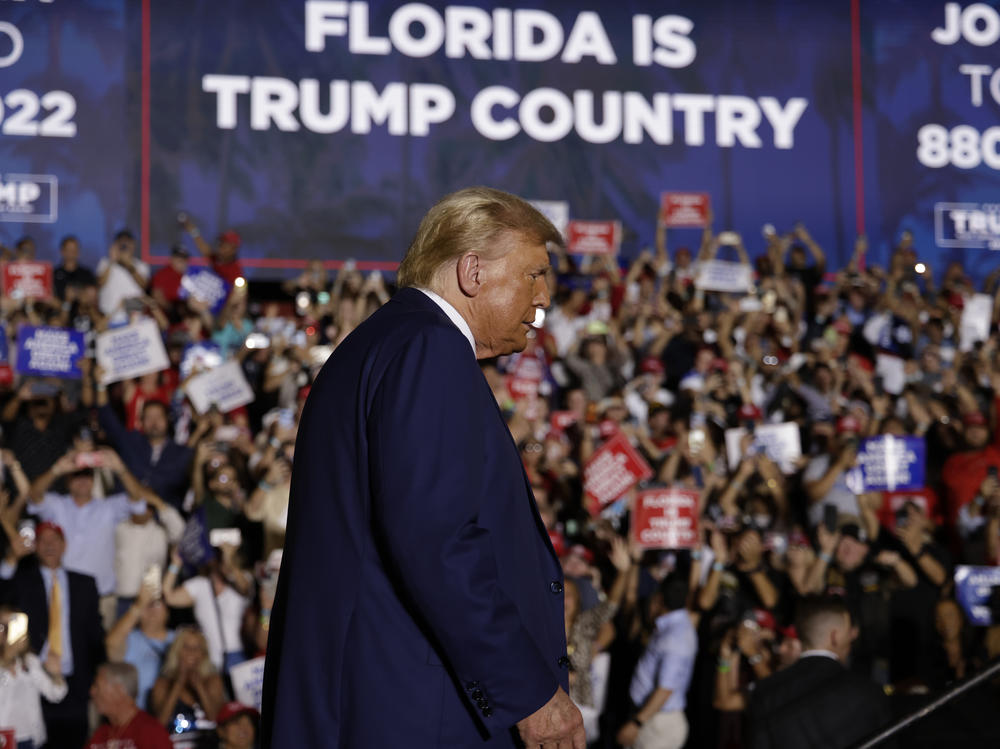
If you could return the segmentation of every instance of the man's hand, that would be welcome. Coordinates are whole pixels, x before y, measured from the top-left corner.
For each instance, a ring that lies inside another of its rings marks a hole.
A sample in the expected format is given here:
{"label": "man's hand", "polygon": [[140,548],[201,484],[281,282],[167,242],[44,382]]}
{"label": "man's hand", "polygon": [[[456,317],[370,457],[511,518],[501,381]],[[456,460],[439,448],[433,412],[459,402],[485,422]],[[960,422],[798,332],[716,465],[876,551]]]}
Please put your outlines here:
{"label": "man's hand", "polygon": [[586,741],[582,716],[565,691],[560,687],[550,700],[541,708],[518,723],[517,727],[523,741],[528,749],[585,749]]}
{"label": "man's hand", "polygon": [[61,678],[62,674],[61,658],[59,654],[50,651],[47,656],[43,664],[43,668],[52,678]]}
{"label": "man's hand", "polygon": [[637,723],[629,721],[620,729],[616,738],[617,743],[624,747],[631,747],[637,741],[640,729]]}
{"label": "man's hand", "polygon": [[52,469],[54,473],[57,477],[69,474],[77,470],[76,459],[76,450],[70,450],[53,464]]}
{"label": "man's hand", "polygon": [[126,469],[123,462],[117,452],[110,448],[106,447],[102,447],[97,452],[102,455],[103,464],[109,468],[115,473],[120,474]]}

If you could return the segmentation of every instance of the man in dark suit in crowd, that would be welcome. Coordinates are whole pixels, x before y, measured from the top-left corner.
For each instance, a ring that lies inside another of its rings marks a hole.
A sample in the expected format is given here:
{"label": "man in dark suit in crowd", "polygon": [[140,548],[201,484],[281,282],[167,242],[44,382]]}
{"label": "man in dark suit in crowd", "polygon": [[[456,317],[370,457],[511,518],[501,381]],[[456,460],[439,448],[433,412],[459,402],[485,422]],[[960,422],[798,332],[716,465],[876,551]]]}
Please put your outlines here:
{"label": "man in dark suit in crowd", "polygon": [[35,556],[30,556],[28,547],[14,538],[0,569],[0,601],[14,604],[29,616],[28,635],[31,649],[45,659],[52,653],[59,655],[68,687],[67,696],[59,703],[42,702],[49,747],[82,747],[87,738],[89,692],[98,665],[105,660],[104,632],[101,626],[96,583],[93,577],[67,570],[61,566],[66,544],[63,531],[57,524],[42,522],[36,529]]}
{"label": "man in dark suit in crowd", "polygon": [[851,746],[888,724],[891,718],[886,696],[876,684],[848,670],[844,665],[856,635],[846,603],[841,598],[814,596],[803,600],[797,613],[796,627],[804,649],[797,663],[761,681],[751,693],[749,709],[750,745],[753,749],[781,749],[789,746],[798,749],[833,749]]}
{"label": "man in dark suit in crowd", "polygon": [[159,496],[177,509],[181,509],[190,480],[190,471],[194,453],[192,449],[175,441],[171,437],[168,406],[164,403],[155,399],[145,402],[140,413],[139,430],[127,430],[112,407],[108,403],[107,391],[99,386],[97,392],[98,417],[102,428],[129,470],[139,482],[149,487]]}
{"label": "man in dark suit in crowd", "polygon": [[536,310],[549,305],[547,242],[560,242],[557,230],[524,200],[489,188],[471,188],[446,196],[426,214],[398,272],[400,291],[337,347],[311,389],[298,432],[285,549],[271,622],[263,695],[262,746],[335,749],[511,747],[519,736],[532,749],[584,749],[582,716],[569,699],[561,569],[540,519],[515,444],[476,360],[523,350]]}

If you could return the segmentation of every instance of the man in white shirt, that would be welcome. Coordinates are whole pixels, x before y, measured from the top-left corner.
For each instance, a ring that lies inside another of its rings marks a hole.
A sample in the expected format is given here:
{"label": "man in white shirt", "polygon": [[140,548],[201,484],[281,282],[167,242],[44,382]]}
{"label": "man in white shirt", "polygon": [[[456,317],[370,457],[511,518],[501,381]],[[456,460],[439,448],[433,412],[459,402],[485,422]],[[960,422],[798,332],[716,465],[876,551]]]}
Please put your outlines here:
{"label": "man in white shirt", "polygon": [[[116,526],[133,512],[145,512],[144,490],[127,469],[117,454],[109,448],[103,448],[95,453],[79,454],[72,450],[58,460],[50,469],[35,479],[30,488],[28,511],[42,520],[60,525],[66,535],[66,550],[63,563],[67,569],[94,576],[101,599],[101,615],[105,630],[110,629],[116,620],[115,536]],[[126,491],[100,499],[94,497],[94,469],[86,464],[96,461],[108,467],[121,481]],[[53,483],[65,476],[68,495],[48,491]]]}
{"label": "man in white shirt", "polygon": [[179,542],[185,528],[185,521],[177,510],[149,490],[143,493],[145,508],[142,502],[131,503],[129,516],[117,524],[114,536],[115,551],[114,570],[119,619],[138,597],[145,573],[156,564],[161,571],[165,568],[168,558],[168,546]]}
{"label": "man in white shirt", "polygon": [[108,256],[100,261],[97,268],[97,277],[99,289],[98,303],[101,312],[116,321],[124,322],[127,318],[124,308],[125,299],[144,296],[150,275],[149,266],[135,257],[135,238],[127,229],[117,232],[108,252]]}

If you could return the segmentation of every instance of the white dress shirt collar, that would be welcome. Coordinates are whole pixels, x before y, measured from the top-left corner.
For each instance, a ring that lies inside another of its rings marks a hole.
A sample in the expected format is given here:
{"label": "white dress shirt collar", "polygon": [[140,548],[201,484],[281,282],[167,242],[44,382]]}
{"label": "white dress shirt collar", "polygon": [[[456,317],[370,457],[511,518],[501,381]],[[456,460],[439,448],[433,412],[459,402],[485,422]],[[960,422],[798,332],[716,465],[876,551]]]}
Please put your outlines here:
{"label": "white dress shirt collar", "polygon": [[463,334],[472,348],[475,357],[476,351],[475,340],[472,333],[471,328],[467,322],[461,315],[456,308],[438,294],[428,289],[416,287],[442,309],[442,310]]}
{"label": "white dress shirt collar", "polygon": [[810,649],[801,653],[800,658],[812,657],[813,656],[829,658],[839,662],[839,659],[837,655],[831,651],[823,649]]}

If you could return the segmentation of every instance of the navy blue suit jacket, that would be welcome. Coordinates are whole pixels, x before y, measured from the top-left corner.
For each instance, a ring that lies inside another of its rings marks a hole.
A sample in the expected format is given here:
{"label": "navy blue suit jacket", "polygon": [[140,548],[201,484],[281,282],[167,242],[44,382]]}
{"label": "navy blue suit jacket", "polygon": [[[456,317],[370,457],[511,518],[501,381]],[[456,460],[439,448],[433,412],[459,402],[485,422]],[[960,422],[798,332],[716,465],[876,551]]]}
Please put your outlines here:
{"label": "navy blue suit jacket", "polygon": [[568,690],[561,570],[536,509],[517,449],[466,338],[438,307],[418,289],[403,289],[345,340],[328,360],[312,387],[298,431],[285,548],[271,622],[264,682],[261,746],[342,749],[513,746],[513,725],[545,704],[560,686]]}

